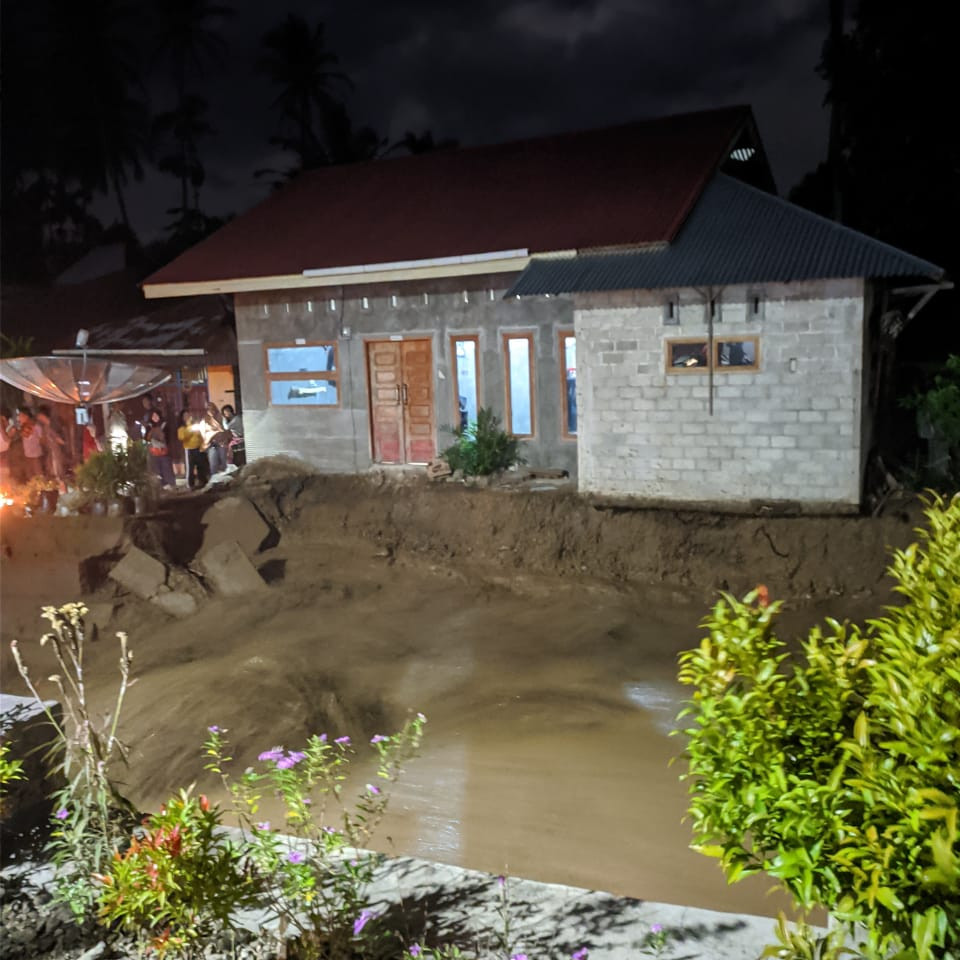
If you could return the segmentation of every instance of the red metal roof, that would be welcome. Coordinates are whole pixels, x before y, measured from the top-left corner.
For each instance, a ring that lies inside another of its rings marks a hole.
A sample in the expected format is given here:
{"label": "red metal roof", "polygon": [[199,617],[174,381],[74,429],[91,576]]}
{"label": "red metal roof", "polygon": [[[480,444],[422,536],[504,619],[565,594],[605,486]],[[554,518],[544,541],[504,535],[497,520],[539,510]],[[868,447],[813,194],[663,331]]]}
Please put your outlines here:
{"label": "red metal roof", "polygon": [[146,279],[145,284],[174,284],[298,274],[305,270],[436,258],[521,249],[537,252],[670,241],[751,115],[748,107],[734,107],[511,143],[325,168],[305,173]]}

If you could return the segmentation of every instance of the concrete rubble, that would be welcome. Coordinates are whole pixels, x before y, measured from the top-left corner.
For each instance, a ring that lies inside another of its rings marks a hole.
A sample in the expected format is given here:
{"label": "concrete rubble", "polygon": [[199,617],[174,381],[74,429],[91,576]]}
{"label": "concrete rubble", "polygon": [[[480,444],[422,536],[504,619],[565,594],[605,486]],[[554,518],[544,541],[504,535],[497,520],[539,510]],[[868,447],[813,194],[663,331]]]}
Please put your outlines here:
{"label": "concrete rubble", "polygon": [[133,545],[124,557],[109,571],[109,577],[118,583],[121,587],[143,599],[148,600],[155,596],[166,583],[167,574],[166,565]]}
{"label": "concrete rubble", "polygon": [[259,551],[272,532],[271,528],[253,504],[246,497],[230,496],[218,500],[205,511],[201,522],[204,527],[203,539],[198,553],[202,555],[224,542],[235,541],[247,556],[252,556]]}
{"label": "concrete rubble", "polygon": [[237,542],[233,540],[223,542],[199,555],[197,562],[208,583],[217,594],[226,597],[243,596],[266,587],[266,583]]}

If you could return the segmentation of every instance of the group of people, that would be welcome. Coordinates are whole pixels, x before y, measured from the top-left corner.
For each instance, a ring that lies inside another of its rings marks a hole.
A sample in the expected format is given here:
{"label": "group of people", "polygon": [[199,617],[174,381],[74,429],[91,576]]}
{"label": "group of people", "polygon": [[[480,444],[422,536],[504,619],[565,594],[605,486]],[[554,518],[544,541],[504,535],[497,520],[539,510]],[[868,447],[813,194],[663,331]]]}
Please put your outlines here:
{"label": "group of people", "polygon": [[206,407],[202,417],[195,416],[190,410],[181,411],[177,435],[186,453],[186,469],[188,486],[192,489],[205,486],[211,477],[226,470],[228,463],[242,465],[243,435],[242,419],[231,405],[227,404],[221,410],[211,401]]}
{"label": "group of people", "polygon": [[[63,427],[52,417],[49,406],[39,406],[35,413],[26,407],[18,410],[13,417],[7,409],[0,410],[0,478],[23,484],[38,476],[49,478],[64,487],[70,468],[70,450]],[[191,489],[205,486],[213,475],[225,471],[229,462],[240,466],[243,462],[243,420],[231,405],[224,405],[222,411],[210,401],[201,417],[186,409],[180,413],[177,436],[186,453],[187,480]],[[109,440],[100,437],[92,419],[83,427],[80,453],[84,462],[94,453],[103,450],[106,442],[124,447],[131,438],[146,443],[152,469],[164,487],[174,487],[176,482],[166,413],[159,401],[148,395],[142,398],[143,416],[130,426],[118,407],[114,408],[107,425]]]}
{"label": "group of people", "polygon": [[[45,477],[61,485],[65,483],[67,471],[68,447],[62,427],[52,416],[49,406],[39,406],[35,412],[25,407],[18,410],[14,418],[6,407],[0,411],[0,476],[22,483],[28,483],[35,477]],[[14,456],[18,443],[20,456]]]}

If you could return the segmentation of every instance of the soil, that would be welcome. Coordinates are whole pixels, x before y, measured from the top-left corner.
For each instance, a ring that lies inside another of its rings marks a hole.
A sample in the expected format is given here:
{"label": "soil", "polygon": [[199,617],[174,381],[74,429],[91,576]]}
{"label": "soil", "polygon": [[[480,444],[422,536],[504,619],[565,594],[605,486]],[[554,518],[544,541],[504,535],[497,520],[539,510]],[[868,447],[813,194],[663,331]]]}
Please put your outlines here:
{"label": "soil", "polygon": [[[124,708],[122,733],[132,752],[125,790],[142,809],[155,809],[172,791],[195,780],[217,798],[217,785],[204,780],[200,747],[209,723],[227,727],[238,771],[274,744],[295,747],[311,732],[350,733],[356,741],[396,728],[411,710],[430,717],[424,749],[396,790],[375,848],[665,902],[772,915],[782,906],[760,878],[727,888],[718,867],[688,850],[689,826],[682,823],[686,792],[669,763],[682,746],[669,735],[685,691],[675,682],[677,653],[698,642],[698,625],[720,588],[742,593],[761,582],[786,603],[782,631],[793,634],[827,615],[863,619],[892,601],[884,571],[889,549],[909,543],[920,518],[918,507],[901,505],[880,518],[743,515],[657,510],[593,502],[562,491],[479,489],[422,480],[317,476],[288,461],[259,461],[226,492],[170,499],[156,515],[132,518],[4,518],[2,531],[3,689],[22,693],[5,641],[19,637],[34,678],[47,676],[38,607],[83,596],[106,621],[89,651],[88,682],[94,699],[106,709],[116,684],[116,630],[129,633],[137,679]],[[272,528],[254,560],[270,589],[238,599],[209,599],[188,619],[174,620],[146,601],[121,593],[104,575],[131,542],[169,564],[189,565],[203,537],[202,513],[219,494],[249,497]],[[282,822],[282,811],[266,809],[263,816]]]}

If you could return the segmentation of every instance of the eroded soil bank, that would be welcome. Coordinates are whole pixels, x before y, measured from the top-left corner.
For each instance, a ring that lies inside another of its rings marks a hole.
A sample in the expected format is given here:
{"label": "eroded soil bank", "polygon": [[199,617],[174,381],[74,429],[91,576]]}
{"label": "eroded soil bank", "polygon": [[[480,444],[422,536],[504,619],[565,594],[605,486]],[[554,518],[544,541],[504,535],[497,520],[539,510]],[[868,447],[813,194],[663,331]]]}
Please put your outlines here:
{"label": "eroded soil bank", "polygon": [[[763,879],[728,888],[714,865],[688,850],[684,788],[670,762],[682,745],[669,735],[683,692],[675,680],[677,653],[698,640],[698,624],[719,585],[740,593],[762,581],[789,603],[783,630],[791,634],[827,614],[863,619],[891,600],[884,578],[888,547],[909,543],[920,513],[890,513],[881,519],[754,517],[610,509],[560,493],[509,492],[313,476],[281,464],[260,464],[224,495],[249,497],[273,527],[252,559],[271,585],[262,593],[228,600],[212,597],[189,619],[172,619],[147,602],[122,593],[102,575],[131,541],[168,563],[189,563],[203,536],[201,519],[210,499],[173,500],[156,516],[115,523],[102,518],[3,520],[3,639],[23,638],[37,678],[50,672],[36,643],[39,604],[84,597],[115,609],[90,650],[89,683],[96,702],[106,705],[114,685],[117,629],[129,632],[137,682],[130,692],[121,730],[132,751],[127,790],[143,809],[155,808],[171,791],[196,779],[216,796],[216,785],[203,779],[200,747],[209,723],[228,727],[238,771],[274,744],[294,747],[312,732],[350,733],[359,741],[396,727],[411,709],[430,717],[423,755],[411,765],[374,844],[379,849],[649,899],[733,911],[776,913]],[[21,692],[4,642],[3,688]],[[267,809],[264,816],[282,823],[282,811]]]}

